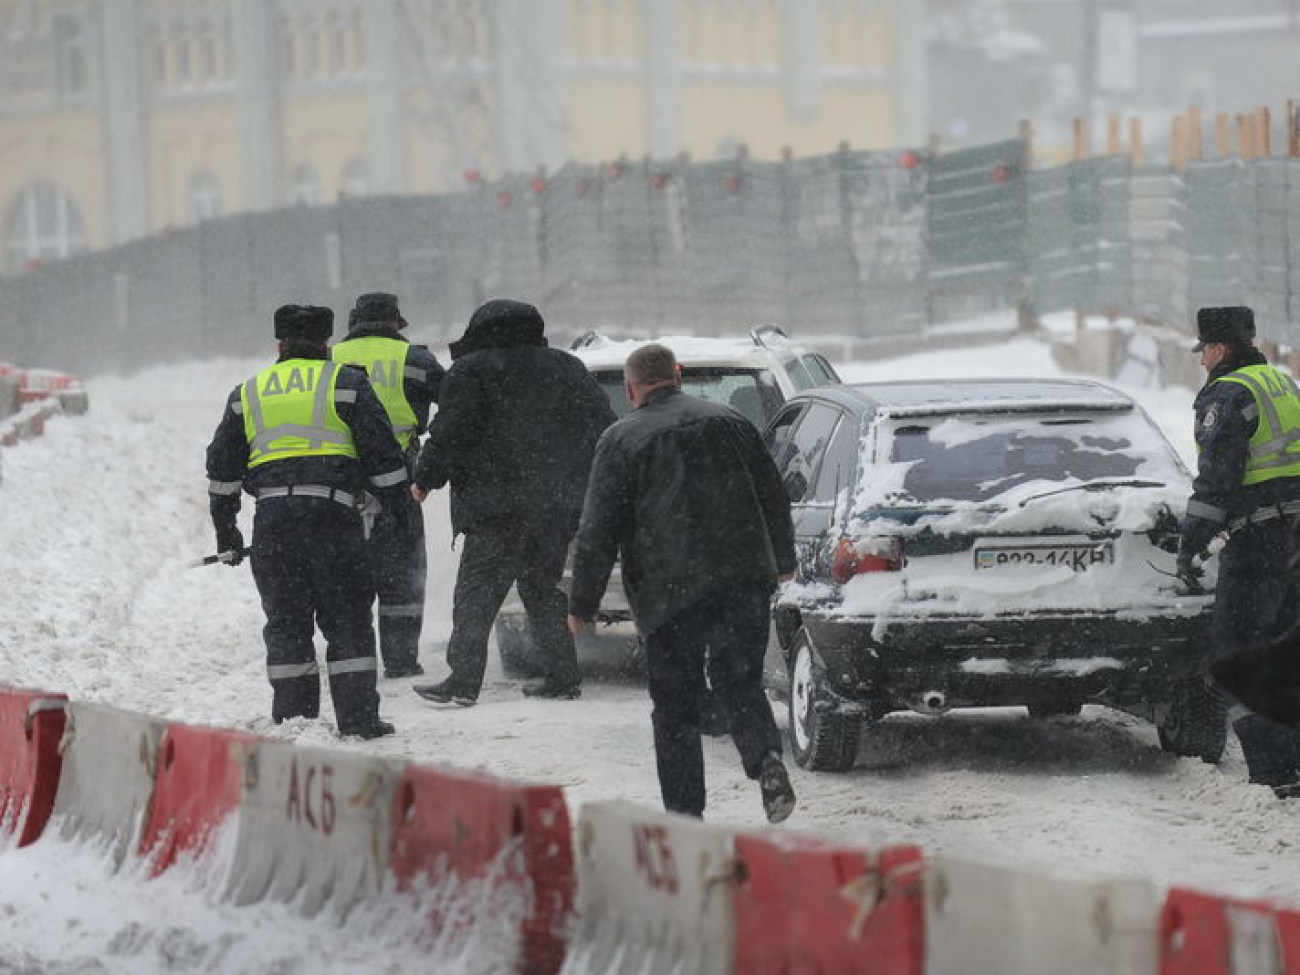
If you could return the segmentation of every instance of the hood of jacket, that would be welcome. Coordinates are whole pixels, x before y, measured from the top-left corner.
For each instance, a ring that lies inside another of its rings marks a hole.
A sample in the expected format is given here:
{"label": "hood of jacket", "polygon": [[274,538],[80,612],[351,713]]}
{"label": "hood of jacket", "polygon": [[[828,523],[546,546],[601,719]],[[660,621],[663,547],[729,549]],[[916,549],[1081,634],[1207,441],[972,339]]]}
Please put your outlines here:
{"label": "hood of jacket", "polygon": [[470,353],[488,349],[498,349],[528,346],[547,346],[544,334],[544,321],[536,308],[529,304],[507,299],[494,299],[480,306],[472,315],[461,338],[448,344],[451,358],[456,360]]}

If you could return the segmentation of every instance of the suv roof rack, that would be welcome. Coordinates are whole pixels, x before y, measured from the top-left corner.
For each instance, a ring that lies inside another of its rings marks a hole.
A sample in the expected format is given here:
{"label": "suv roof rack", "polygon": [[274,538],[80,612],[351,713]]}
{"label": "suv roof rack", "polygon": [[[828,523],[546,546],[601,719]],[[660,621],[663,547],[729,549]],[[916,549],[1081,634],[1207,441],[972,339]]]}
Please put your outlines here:
{"label": "suv roof rack", "polygon": [[575,338],[570,345],[570,350],[575,350],[588,347],[604,341],[604,337],[600,335],[594,330],[588,330]]}
{"label": "suv roof rack", "polygon": [[774,325],[766,325],[752,328],[749,333],[755,345],[766,348],[771,348],[762,336],[778,336],[783,340],[784,344],[789,344],[790,340],[788,335],[781,327]]}

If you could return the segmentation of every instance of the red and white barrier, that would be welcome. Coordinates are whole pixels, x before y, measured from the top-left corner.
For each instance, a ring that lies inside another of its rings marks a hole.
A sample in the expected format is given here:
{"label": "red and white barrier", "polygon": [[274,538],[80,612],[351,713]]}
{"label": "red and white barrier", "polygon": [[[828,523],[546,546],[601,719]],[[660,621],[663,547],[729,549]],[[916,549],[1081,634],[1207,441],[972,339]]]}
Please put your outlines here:
{"label": "red and white barrier", "polygon": [[14,837],[16,847],[33,843],[41,835],[53,807],[58,786],[61,763],[59,747],[64,732],[66,695],[0,686],[0,825],[5,833]]}
{"label": "red and white barrier", "polygon": [[925,871],[925,975],[968,975],[974,971],[1005,975],[1040,975],[1044,972],[1120,975],[1150,975],[1157,971],[1159,898],[1154,888],[1143,880],[1116,878],[1083,879],[971,861],[943,855],[930,858]]}
{"label": "red and white barrier", "polygon": [[[411,765],[404,770],[396,795],[391,867],[400,889],[410,889],[418,879],[447,873],[463,881],[489,881],[517,888],[530,907],[521,922],[521,975],[554,975],[562,966],[573,905],[574,881],[570,820],[562,790],[557,786],[516,784],[484,773]],[[510,861],[501,865],[502,853],[510,854]],[[489,875],[504,866],[498,877]]]}
{"label": "red and white barrier", "polygon": [[162,738],[153,792],[139,852],[148,859],[155,875],[167,869],[181,856],[197,857],[206,852],[213,831],[241,806],[246,767],[260,740],[252,734],[224,729],[171,725]]}
{"label": "red and white barrier", "polygon": [[264,740],[246,760],[243,793],[228,895],[239,905],[268,899],[292,903],[305,914],[315,914],[328,904],[340,911],[377,894],[386,886],[392,837],[392,811],[403,764],[359,753],[298,747],[290,743]]}
{"label": "red and white barrier", "polygon": [[145,820],[153,793],[159,746],[168,725],[145,716],[109,706],[74,701],[67,704],[67,723],[61,747],[62,759],[58,788],[49,827],[65,838],[83,839],[106,847],[116,867],[139,849]]}
{"label": "red and white barrier", "polygon": [[1266,901],[1229,898],[1181,888],[1173,888],[1168,893],[1160,919],[1161,975],[1289,975],[1300,971],[1300,910],[1282,908]]}

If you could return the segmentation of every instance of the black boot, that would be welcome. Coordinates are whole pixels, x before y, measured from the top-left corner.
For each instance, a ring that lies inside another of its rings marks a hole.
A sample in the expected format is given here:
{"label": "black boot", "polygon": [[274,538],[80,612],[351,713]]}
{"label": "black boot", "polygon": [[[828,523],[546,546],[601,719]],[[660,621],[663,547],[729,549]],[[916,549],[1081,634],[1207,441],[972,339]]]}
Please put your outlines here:
{"label": "black boot", "polygon": [[463,707],[468,707],[474,705],[477,699],[477,693],[466,690],[449,678],[437,684],[414,685],[412,689],[419,696],[434,703],[443,704],[453,703]]}

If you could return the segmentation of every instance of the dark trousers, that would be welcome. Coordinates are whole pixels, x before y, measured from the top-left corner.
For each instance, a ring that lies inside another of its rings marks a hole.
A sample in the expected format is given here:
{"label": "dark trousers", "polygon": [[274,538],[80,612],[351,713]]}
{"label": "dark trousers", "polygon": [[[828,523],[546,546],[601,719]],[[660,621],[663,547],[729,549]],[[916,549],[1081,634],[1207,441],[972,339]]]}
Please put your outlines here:
{"label": "dark trousers", "polygon": [[367,545],[378,601],[378,643],[386,671],[408,671],[417,661],[419,640],[422,629],[427,573],[427,559],[422,510],[415,506],[411,516],[396,520],[386,509],[376,517]]}
{"label": "dark trousers", "polygon": [[268,499],[258,503],[255,514],[251,566],[267,620],[264,631],[269,681],[273,690],[272,717],[277,722],[296,716],[317,717],[320,705],[320,677],[314,642],[315,626],[319,627],[327,643],[327,672],[337,725],[341,733],[373,723],[378,718],[375,643],[371,614],[374,590],[366,559],[366,543],[359,514],[352,509],[332,500],[293,497]]}
{"label": "dark trousers", "polygon": [[466,534],[453,596],[453,628],[446,653],[454,686],[471,695],[477,695],[482,684],[491,629],[496,616],[512,584],[516,586],[527,616],[542,675],[561,686],[577,685],[581,680],[573,638],[566,627],[567,598],[559,586],[573,529],[567,522],[558,526],[499,525]]}
{"label": "dark trousers", "polygon": [[[1273,639],[1289,628],[1300,614],[1296,591],[1288,577],[1289,531],[1279,520],[1245,527],[1232,534],[1221,552],[1213,620],[1213,637],[1216,651],[1223,652]],[[1300,733],[1253,713],[1232,722],[1242,748],[1251,782],[1270,785],[1288,784],[1300,780]]]}
{"label": "dark trousers", "polygon": [[781,753],[781,737],[762,686],[762,666],[769,632],[770,586],[754,585],[714,592],[645,636],[648,689],[653,706],[652,719],[657,767],[663,801],[666,810],[701,817],[706,803],[705,771],[700,725],[706,678],[728,716],[731,733],[747,777],[757,779],[764,756],[770,752]]}

